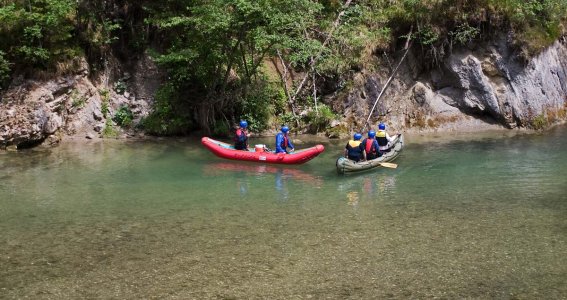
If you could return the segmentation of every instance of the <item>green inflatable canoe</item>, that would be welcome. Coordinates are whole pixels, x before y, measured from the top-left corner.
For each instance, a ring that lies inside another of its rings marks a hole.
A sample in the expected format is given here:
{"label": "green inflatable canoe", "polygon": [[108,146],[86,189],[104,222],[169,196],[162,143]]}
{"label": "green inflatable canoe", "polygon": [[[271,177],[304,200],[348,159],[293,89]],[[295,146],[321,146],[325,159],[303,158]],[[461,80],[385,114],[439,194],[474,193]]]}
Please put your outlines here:
{"label": "green inflatable canoe", "polygon": [[374,160],[355,162],[347,158],[343,157],[338,158],[336,164],[337,172],[340,174],[346,174],[370,170],[381,166],[382,163],[390,162],[397,158],[401,152],[403,148],[404,144],[403,135],[399,134],[394,136],[391,144],[390,151],[385,153],[380,157]]}

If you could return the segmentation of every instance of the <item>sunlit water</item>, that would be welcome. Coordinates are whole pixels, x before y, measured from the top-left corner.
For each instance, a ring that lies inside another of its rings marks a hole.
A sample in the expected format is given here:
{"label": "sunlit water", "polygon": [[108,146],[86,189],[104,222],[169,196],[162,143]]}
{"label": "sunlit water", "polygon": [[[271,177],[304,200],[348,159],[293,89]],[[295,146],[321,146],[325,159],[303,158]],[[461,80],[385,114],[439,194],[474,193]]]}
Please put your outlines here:
{"label": "sunlit water", "polygon": [[[217,299],[291,299],[452,298],[559,299],[567,296],[567,127],[540,134],[506,136],[500,133],[473,136],[433,137],[408,136],[397,169],[380,169],[356,175],[338,176],[334,164],[346,141],[324,141],[326,152],[304,165],[289,167],[234,162],[217,158],[201,147],[197,139],[138,142],[107,141],[84,144],[68,143],[51,150],[30,150],[18,153],[0,152],[0,298],[65,299],[92,298],[138,299],[142,298]],[[305,148],[313,137],[300,137]],[[271,144],[270,139],[254,141]]]}

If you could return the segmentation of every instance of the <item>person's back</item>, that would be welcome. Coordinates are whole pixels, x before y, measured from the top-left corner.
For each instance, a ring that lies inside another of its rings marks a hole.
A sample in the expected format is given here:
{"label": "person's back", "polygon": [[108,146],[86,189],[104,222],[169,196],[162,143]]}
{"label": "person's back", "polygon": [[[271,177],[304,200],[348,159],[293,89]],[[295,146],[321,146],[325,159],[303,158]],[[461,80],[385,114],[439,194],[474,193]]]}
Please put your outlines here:
{"label": "person's back", "polygon": [[[283,125],[280,132],[276,135],[276,139],[275,143],[276,145],[275,153],[288,153],[294,151],[294,146],[288,136],[289,128],[288,126],[284,125]],[[287,148],[290,148],[289,152],[288,152]]]}
{"label": "person's back", "polygon": [[244,121],[240,121],[239,128],[238,127],[235,133],[234,142],[235,142],[234,147],[237,150],[247,150],[248,148],[248,134],[246,129],[248,124],[247,123],[247,122],[243,120]]}
{"label": "person's back", "polygon": [[350,140],[345,147],[345,157],[354,161],[357,162],[366,157],[364,150],[361,146],[361,142],[360,140],[363,136],[359,133],[355,133],[353,137],[353,140]]}
{"label": "person's back", "polygon": [[378,151],[379,147],[377,140],[375,139],[376,133],[375,131],[371,130],[368,134],[368,138],[364,139],[361,146],[364,150],[366,154],[366,158],[367,160],[371,160],[377,158],[381,156],[381,154],[379,150]]}

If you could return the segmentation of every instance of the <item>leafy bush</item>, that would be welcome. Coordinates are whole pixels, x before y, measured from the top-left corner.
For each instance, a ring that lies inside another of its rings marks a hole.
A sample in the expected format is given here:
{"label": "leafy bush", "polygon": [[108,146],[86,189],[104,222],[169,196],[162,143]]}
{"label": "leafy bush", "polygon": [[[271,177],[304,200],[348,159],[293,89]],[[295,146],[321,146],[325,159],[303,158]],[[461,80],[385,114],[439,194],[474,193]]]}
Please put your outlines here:
{"label": "leafy bush", "polygon": [[432,26],[427,26],[418,31],[415,37],[422,45],[431,45],[438,41],[440,38],[440,32],[438,32],[438,29]]}
{"label": "leafy bush", "polygon": [[288,112],[279,116],[278,117],[279,125],[287,124],[288,125],[295,124],[299,117],[295,117],[291,112]]}
{"label": "leafy bush", "polygon": [[0,91],[2,88],[7,82],[10,77],[10,65],[8,61],[4,58],[5,53],[1,51],[0,52]]}
{"label": "leafy bush", "polygon": [[272,105],[273,105],[273,112],[276,116],[277,115],[285,114],[288,103],[288,99],[283,88],[279,87],[276,87],[276,91],[275,91]]}
{"label": "leafy bush", "polygon": [[231,129],[227,121],[222,120],[214,123],[212,132],[214,136],[221,136],[225,137],[231,134]]}
{"label": "leafy bush", "polygon": [[104,128],[102,132],[102,136],[105,138],[115,138],[118,136],[118,132],[117,131],[114,127],[111,120],[109,119],[107,119],[105,123],[105,124]]}
{"label": "leafy bush", "polygon": [[462,24],[458,26],[457,26],[454,31],[451,32],[450,35],[454,40],[461,44],[465,44],[471,41],[477,37],[480,33],[480,29],[473,27],[468,24]]}
{"label": "leafy bush", "polygon": [[248,122],[250,130],[257,132],[265,130],[268,126],[268,121],[273,112],[275,106],[280,104],[282,95],[278,89],[265,81],[257,81],[250,91],[242,100],[242,119],[246,119]]}
{"label": "leafy bush", "polygon": [[259,132],[265,130],[269,127],[270,117],[274,115],[280,115],[285,113],[287,105],[287,99],[284,90],[276,84],[270,82],[263,76],[258,80],[254,81],[248,89],[250,91],[244,95],[240,100],[239,105],[236,110],[235,115],[236,119],[243,119],[247,120],[250,131]]}
{"label": "leafy bush", "polygon": [[132,123],[134,117],[132,112],[129,107],[125,106],[121,106],[118,110],[114,115],[113,120],[118,126],[125,127],[129,127]]}
{"label": "leafy bush", "polygon": [[118,80],[114,85],[114,91],[118,94],[122,95],[126,91],[127,87],[126,83],[122,80]]}
{"label": "leafy bush", "polygon": [[71,92],[70,98],[71,96],[72,101],[71,106],[74,108],[80,108],[84,107],[87,101],[87,97],[86,99],[85,95],[80,95],[79,91],[75,89]]}
{"label": "leafy bush", "polygon": [[6,51],[12,62],[22,67],[33,68],[44,68],[55,65],[56,61],[70,59],[69,51],[73,49],[72,44],[73,22],[71,18],[77,6],[77,1],[71,0],[39,0],[35,1],[7,1],[11,3],[0,7],[0,44],[0,50]]}
{"label": "leafy bush", "polygon": [[103,89],[99,91],[101,98],[101,111],[105,119],[106,118],[109,112],[109,107],[110,93],[107,89]]}
{"label": "leafy bush", "polygon": [[317,132],[324,131],[330,124],[333,120],[338,119],[336,115],[328,106],[324,104],[320,104],[318,107],[318,111],[313,110],[309,111],[305,117],[304,122],[309,125],[309,129],[313,132]]}
{"label": "leafy bush", "polygon": [[531,120],[531,127],[536,130],[541,130],[548,126],[548,123],[546,118],[543,114],[539,114],[541,115],[538,115]]}
{"label": "leafy bush", "polygon": [[156,94],[153,110],[150,115],[140,121],[140,126],[150,134],[161,135],[174,135],[186,133],[193,128],[193,124],[189,116],[181,114],[180,110],[174,109],[173,103],[170,99],[177,99],[177,89],[170,83],[160,88]]}

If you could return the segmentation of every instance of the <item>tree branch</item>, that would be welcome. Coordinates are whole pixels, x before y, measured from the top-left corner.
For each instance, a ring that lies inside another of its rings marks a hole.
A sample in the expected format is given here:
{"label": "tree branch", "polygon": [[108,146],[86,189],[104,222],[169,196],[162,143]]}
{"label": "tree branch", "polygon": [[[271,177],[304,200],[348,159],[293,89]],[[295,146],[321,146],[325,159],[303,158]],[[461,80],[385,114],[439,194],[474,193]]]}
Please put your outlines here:
{"label": "tree branch", "polygon": [[[339,25],[340,24],[340,20],[349,6],[353,0],[347,0],[343,6],[343,10],[339,13],[333,24],[329,33],[323,43],[321,50],[317,54],[310,62],[310,67],[313,69],[316,63],[316,62],[323,52],[323,48],[324,49],[331,39],[334,32]],[[300,83],[294,94],[292,98],[294,100],[301,91],[306,81],[309,76],[309,71],[307,71]]]}
{"label": "tree branch", "polygon": [[399,68],[406,57],[410,49],[411,44],[410,43],[413,29],[410,29],[410,31],[407,37],[406,43],[405,46],[405,52],[403,56],[386,83],[382,89],[375,102],[367,118],[363,129],[364,129],[369,125],[369,121],[376,106],[378,102],[393,79]]}
{"label": "tree branch", "polygon": [[294,101],[291,95],[288,87],[287,80],[288,69],[283,59],[279,50],[280,49],[276,50],[278,56],[283,67],[283,73],[279,73],[281,74],[281,79],[284,86],[284,90],[287,97],[288,97],[288,101],[292,111],[292,113],[296,122],[297,127],[299,127],[299,122],[295,109]]}

